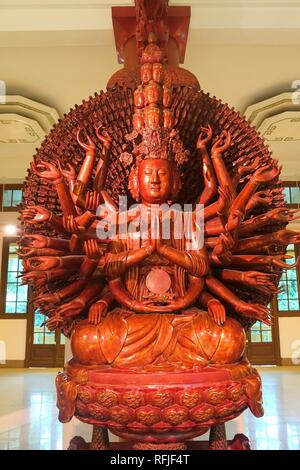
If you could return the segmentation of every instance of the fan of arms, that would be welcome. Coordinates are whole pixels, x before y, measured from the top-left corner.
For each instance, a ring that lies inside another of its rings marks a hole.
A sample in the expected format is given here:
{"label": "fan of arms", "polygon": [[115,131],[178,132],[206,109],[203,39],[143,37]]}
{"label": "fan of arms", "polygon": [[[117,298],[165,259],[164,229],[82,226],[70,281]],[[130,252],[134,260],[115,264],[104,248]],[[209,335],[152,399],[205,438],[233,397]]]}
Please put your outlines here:
{"label": "fan of arms", "polygon": [[[130,160],[124,164],[124,146],[132,129],[133,92],[120,87],[97,95],[73,110],[54,128],[35,156],[25,184],[22,214],[23,231],[20,240],[19,256],[23,259],[23,282],[33,287],[34,303],[48,318],[45,322],[50,329],[60,328],[68,336],[76,323],[86,317],[91,323],[98,324],[114,300],[108,281],[112,240],[100,240],[97,235],[97,225],[102,216],[97,211],[99,204],[107,203],[117,211],[118,195],[127,195],[132,202],[133,197],[128,188],[129,175],[135,165]],[[270,325],[272,316],[268,305],[273,294],[278,293],[278,283],[283,269],[290,269],[296,265],[289,262],[285,246],[300,242],[300,235],[286,228],[287,223],[296,218],[295,212],[286,207],[280,180],[280,168],[254,130],[238,113],[206,94],[181,87],[172,92],[172,112],[175,117],[174,128],[178,131],[182,144],[188,151],[188,160],[176,165],[182,184],[176,199],[180,203],[186,202],[204,204],[205,251],[208,265],[201,276],[204,280],[196,303],[205,308],[218,324],[222,324],[227,316],[233,316],[247,328],[258,319]],[[151,305],[145,303],[145,313],[151,311]],[[170,311],[165,305],[160,312]],[[180,313],[180,306],[172,311]]]}

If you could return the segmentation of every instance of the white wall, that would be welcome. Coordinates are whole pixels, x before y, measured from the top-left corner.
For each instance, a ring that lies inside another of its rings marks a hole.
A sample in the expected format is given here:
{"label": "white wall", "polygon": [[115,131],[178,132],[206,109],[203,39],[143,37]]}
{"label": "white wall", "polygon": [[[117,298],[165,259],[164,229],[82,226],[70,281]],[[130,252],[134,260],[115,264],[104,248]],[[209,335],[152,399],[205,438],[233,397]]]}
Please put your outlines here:
{"label": "white wall", "polygon": [[300,317],[291,317],[287,318],[281,317],[280,316],[279,321],[280,343],[281,357],[286,358],[292,358],[294,364],[300,364]]}
{"label": "white wall", "polygon": [[[86,99],[96,91],[105,88],[108,78],[121,66],[117,64],[115,48],[112,44],[108,46],[76,46],[11,48],[3,46],[0,50],[1,63],[0,78],[6,82],[8,94],[20,94],[54,107],[61,113],[66,112],[76,103],[80,104],[82,99]],[[243,112],[248,105],[281,91],[291,91],[292,80],[300,79],[299,67],[295,59],[300,53],[300,45],[281,46],[220,44],[216,45],[188,43],[184,67],[188,69],[198,77],[202,89],[214,95]]]}
{"label": "white wall", "polygon": [[26,336],[27,319],[0,319],[0,341],[4,343],[6,347],[6,360],[15,360],[25,360]]}
{"label": "white wall", "polygon": [[[279,317],[279,326],[280,348],[280,353],[281,357],[285,359],[290,358],[299,358],[299,365],[300,363],[300,317]],[[289,228],[300,233],[300,224],[298,220],[289,225]]]}

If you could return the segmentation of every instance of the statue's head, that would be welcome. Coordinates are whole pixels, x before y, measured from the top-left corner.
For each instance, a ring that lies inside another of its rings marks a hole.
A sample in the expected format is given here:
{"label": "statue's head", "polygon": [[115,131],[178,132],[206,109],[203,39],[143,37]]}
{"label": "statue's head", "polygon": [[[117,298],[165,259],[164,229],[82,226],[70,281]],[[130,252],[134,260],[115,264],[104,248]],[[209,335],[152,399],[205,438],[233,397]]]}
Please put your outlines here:
{"label": "statue's head", "polygon": [[153,158],[147,158],[149,159],[142,160],[132,169],[129,178],[129,185],[132,195],[136,201],[140,201],[147,204],[162,204],[170,201],[174,202],[176,199],[181,186],[179,173],[175,165],[167,159]]}
{"label": "statue's head", "polygon": [[181,185],[180,175],[178,168],[188,160],[189,152],[185,150],[180,138],[179,134],[174,125],[174,118],[171,107],[172,101],[172,95],[171,90],[165,81],[164,64],[163,66],[164,53],[155,42],[155,38],[150,35],[148,46],[144,49],[141,59],[141,83],[134,92],[134,102],[133,131],[125,136],[128,143],[125,147],[125,151],[119,157],[125,167],[134,164],[131,170],[129,178],[129,186],[131,193],[135,200],[148,204],[159,204],[176,201]]}

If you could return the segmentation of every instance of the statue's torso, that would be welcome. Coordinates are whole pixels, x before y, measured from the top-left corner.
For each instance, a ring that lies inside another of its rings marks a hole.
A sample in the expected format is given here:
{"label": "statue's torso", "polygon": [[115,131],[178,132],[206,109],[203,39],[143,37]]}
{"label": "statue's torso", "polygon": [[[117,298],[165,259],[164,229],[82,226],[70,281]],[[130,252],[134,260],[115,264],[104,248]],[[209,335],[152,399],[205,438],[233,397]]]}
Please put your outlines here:
{"label": "statue's torso", "polygon": [[156,255],[152,255],[139,265],[134,267],[129,268],[124,277],[124,285],[133,298],[140,301],[144,301],[165,302],[173,300],[184,295],[186,288],[187,278],[187,274],[185,270],[171,263]]}
{"label": "statue's torso", "polygon": [[[122,277],[124,287],[134,300],[143,301],[152,301],[159,304],[173,300],[184,296],[188,285],[188,274],[186,270],[167,260],[163,257],[157,254],[152,254],[139,264],[131,267],[127,268]],[[119,241],[114,244],[114,251],[128,251],[144,245],[146,240],[128,239]],[[172,239],[167,242],[170,246],[178,247],[181,241]]]}

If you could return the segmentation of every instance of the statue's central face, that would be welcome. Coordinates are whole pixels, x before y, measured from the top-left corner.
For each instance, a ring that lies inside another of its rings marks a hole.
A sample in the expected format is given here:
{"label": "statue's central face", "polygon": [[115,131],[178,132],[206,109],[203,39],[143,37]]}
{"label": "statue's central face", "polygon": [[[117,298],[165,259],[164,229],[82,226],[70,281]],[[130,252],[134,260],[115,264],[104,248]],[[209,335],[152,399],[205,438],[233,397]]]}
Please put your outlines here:
{"label": "statue's central face", "polygon": [[167,160],[159,159],[148,159],[141,162],[138,167],[138,177],[139,189],[142,201],[142,202],[150,204],[161,204],[170,199],[172,180],[172,172],[170,164]]}

